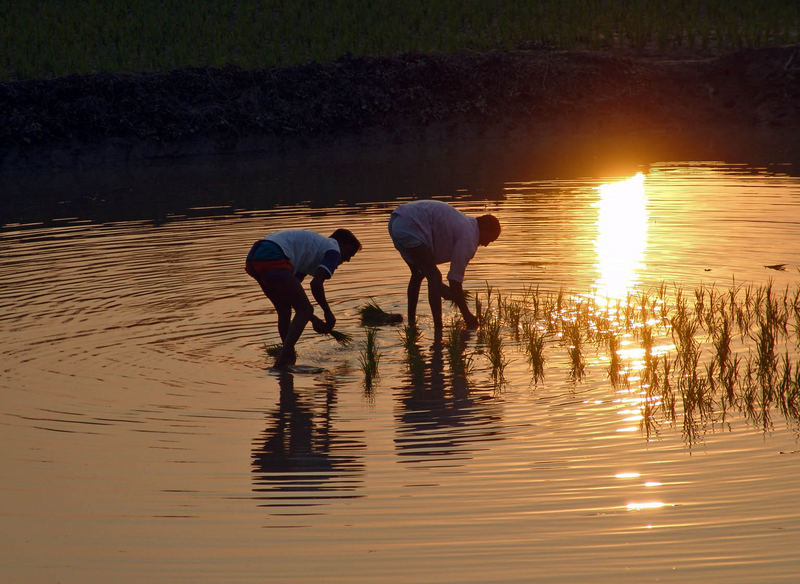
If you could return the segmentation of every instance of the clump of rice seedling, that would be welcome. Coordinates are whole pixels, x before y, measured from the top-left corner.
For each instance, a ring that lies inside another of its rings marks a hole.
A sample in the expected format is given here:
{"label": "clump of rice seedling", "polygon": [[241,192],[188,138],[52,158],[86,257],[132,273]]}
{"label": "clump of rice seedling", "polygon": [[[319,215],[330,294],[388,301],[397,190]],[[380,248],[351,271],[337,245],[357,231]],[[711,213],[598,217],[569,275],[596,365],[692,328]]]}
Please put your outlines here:
{"label": "clump of rice seedling", "polygon": [[676,405],[675,395],[670,382],[672,371],[671,363],[666,353],[663,357],[663,373],[661,387],[661,399],[664,409],[665,415],[669,420],[674,421],[676,417],[675,403]]}
{"label": "clump of rice seedling", "polygon": [[565,337],[568,344],[568,351],[570,358],[570,375],[573,380],[581,380],[585,372],[585,362],[582,349],[583,345],[581,330],[579,325],[576,321],[565,323]]}
{"label": "clump of rice seedling", "polygon": [[359,357],[359,362],[364,375],[364,383],[365,387],[368,391],[372,389],[374,381],[378,378],[378,366],[381,356],[376,343],[377,329],[373,327],[369,327],[366,332],[366,339],[363,344]]}
{"label": "clump of rice seedling", "polygon": [[352,341],[352,337],[350,334],[334,330],[331,330],[328,334],[335,340],[340,344],[344,346],[348,346]]}
{"label": "clump of rice seedling", "polygon": [[486,287],[486,304],[484,305],[480,298],[480,294],[475,294],[475,315],[478,320],[480,325],[482,326],[484,322],[488,321],[491,315],[492,293],[492,289],[487,282]]}
{"label": "clump of rice seedling", "polygon": [[777,363],[775,353],[775,339],[772,328],[768,322],[760,322],[759,329],[755,334],[754,339],[756,343],[756,361],[758,378],[768,385],[771,385],[771,378]]}
{"label": "clump of rice seedling", "polygon": [[524,347],[533,376],[534,382],[537,383],[543,380],[545,359],[544,354],[544,334],[538,330],[535,324],[531,322],[526,322],[523,327]]}
{"label": "clump of rice seedling", "polygon": [[361,318],[361,325],[367,327],[374,327],[393,324],[400,324],[403,320],[402,315],[397,313],[387,313],[379,306],[375,300],[371,298],[367,304],[357,308]]}
{"label": "clump of rice seedling", "polygon": [[401,334],[401,338],[406,354],[406,364],[410,374],[414,383],[420,383],[424,377],[425,363],[419,345],[421,334],[420,330],[414,325],[408,325],[403,327]]}
{"label": "clump of rice seedling", "polygon": [[731,319],[726,311],[722,309],[719,319],[720,325],[714,329],[712,341],[715,351],[714,357],[719,365],[720,376],[724,376],[727,368],[731,352],[730,346],[731,340],[730,327],[731,329]]}
{"label": "clump of rice seedling", "polygon": [[275,343],[277,344],[265,345],[265,350],[268,356],[276,358],[280,355],[283,347],[282,343]]}
{"label": "clump of rice seedling", "polygon": [[617,387],[621,368],[620,355],[619,357],[620,342],[619,337],[614,334],[608,335],[608,346],[610,359],[609,368],[609,377],[613,387]]}
{"label": "clump of rice seedling", "polygon": [[520,324],[523,312],[523,305],[521,301],[514,299],[507,299],[502,302],[501,310],[500,311],[505,322],[510,329],[514,331],[515,338],[519,340],[520,328]]}
{"label": "clump of rice seedling", "polygon": [[776,390],[778,403],[782,413],[787,417],[789,413],[787,407],[787,397],[790,393],[792,380],[792,370],[793,368],[787,351],[784,356],[781,363],[781,371],[779,376]]}
{"label": "clump of rice seedling", "polygon": [[504,372],[508,362],[504,353],[503,340],[501,335],[502,325],[499,317],[492,316],[485,322],[481,328],[484,333],[484,338],[488,356],[492,369],[492,377],[496,386],[501,384],[505,381]]}
{"label": "clump of rice seedling", "polygon": [[446,348],[449,365],[453,376],[462,377],[466,377],[472,369],[473,363],[472,356],[466,353],[465,329],[462,322],[458,318],[453,318],[447,332]]}

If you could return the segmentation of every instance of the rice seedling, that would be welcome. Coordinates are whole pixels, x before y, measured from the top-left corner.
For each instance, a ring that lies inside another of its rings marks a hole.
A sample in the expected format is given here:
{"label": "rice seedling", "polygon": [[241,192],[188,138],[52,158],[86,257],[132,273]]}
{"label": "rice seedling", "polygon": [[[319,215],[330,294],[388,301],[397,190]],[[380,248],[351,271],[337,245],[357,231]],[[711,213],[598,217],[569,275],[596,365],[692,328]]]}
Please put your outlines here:
{"label": "rice seedling", "polygon": [[658,399],[650,391],[650,387],[648,387],[645,396],[642,400],[641,409],[640,429],[644,432],[647,439],[650,440],[652,436],[658,434],[658,426],[656,416],[659,405]]}
{"label": "rice seedling", "polygon": [[401,314],[393,313],[386,313],[372,297],[368,303],[359,307],[358,310],[361,320],[361,325],[367,327],[374,327],[393,324],[398,324],[402,322],[403,318]]}
{"label": "rice seedling", "polygon": [[[540,309],[539,288],[538,283],[535,288],[531,284],[524,289],[522,302],[523,306],[528,307],[527,313],[532,321],[535,322],[540,319]],[[800,294],[800,289],[797,293]]]}
{"label": "rice seedling", "polygon": [[280,354],[282,350],[283,346],[281,343],[276,343],[278,344],[265,345],[265,349],[266,353],[269,357],[277,358]]}
{"label": "rice seedling", "polygon": [[481,328],[484,333],[484,340],[486,347],[486,353],[490,361],[493,381],[496,387],[501,385],[505,382],[504,371],[508,363],[505,356],[503,339],[501,334],[502,330],[502,324],[500,318],[496,316],[492,316],[485,322]]}
{"label": "rice seedling", "polygon": [[377,328],[371,327],[366,329],[366,338],[363,344],[359,357],[359,361],[364,377],[364,383],[366,391],[371,391],[378,376],[378,367],[381,355],[376,342],[377,332]]}
{"label": "rice seedling", "polygon": [[800,421],[800,367],[795,366],[791,384],[786,396],[784,410],[790,418],[796,421]]}
{"label": "rice seedling", "polygon": [[447,330],[446,348],[449,365],[452,375],[458,377],[465,377],[471,372],[473,365],[473,357],[466,352],[466,331],[463,324],[459,319],[453,318]]}
{"label": "rice seedling", "polygon": [[406,365],[411,376],[413,383],[418,384],[422,382],[424,376],[425,364],[419,345],[421,338],[421,334],[418,328],[413,325],[403,326],[401,333],[402,344],[405,350],[406,358]]}
{"label": "rice seedling", "polygon": [[792,381],[792,370],[793,368],[787,351],[784,355],[781,361],[781,368],[780,373],[777,377],[776,397],[780,410],[784,415],[788,415],[787,404],[787,396],[790,394]]}
{"label": "rice seedling", "polygon": [[350,334],[335,330],[331,330],[328,334],[336,341],[340,344],[344,346],[348,346],[352,341],[352,337]]}
{"label": "rice seedling", "polygon": [[501,313],[505,323],[514,333],[515,338],[519,340],[520,334],[520,323],[523,312],[523,304],[521,301],[513,299],[509,299],[502,302]]}
{"label": "rice seedling", "polygon": [[766,321],[759,324],[759,330],[755,333],[754,338],[756,345],[756,362],[758,379],[763,381],[764,384],[771,384],[772,373],[775,369],[776,364],[775,349],[775,339],[772,328]]}
{"label": "rice seedling", "polygon": [[492,303],[492,287],[487,283],[486,286],[486,300],[485,304],[481,301],[480,294],[475,294],[475,314],[482,328],[483,323],[489,320],[492,311],[491,307]]}
{"label": "rice seedling", "polygon": [[574,381],[579,381],[584,377],[585,371],[585,361],[583,355],[583,343],[581,330],[576,321],[565,324],[565,339],[568,345],[568,352],[570,359],[570,378]]}
{"label": "rice seedling", "polygon": [[720,316],[720,326],[714,330],[712,341],[715,350],[714,357],[719,366],[720,375],[724,375],[727,367],[731,352],[731,337],[730,330],[731,326],[729,317],[727,312],[722,310]]}
{"label": "rice seedling", "polygon": [[672,373],[671,363],[667,355],[663,355],[663,375],[661,378],[661,402],[664,408],[665,414],[668,420],[673,421],[676,419],[676,411],[675,406],[676,404],[675,395],[672,387],[670,381]]}
{"label": "rice seedling", "polygon": [[534,383],[538,383],[544,379],[544,367],[545,363],[544,350],[544,344],[545,338],[543,333],[538,330],[534,322],[528,321],[523,326],[524,347],[533,376]]}
{"label": "rice seedling", "polygon": [[[452,383],[473,371],[473,359],[480,353],[488,361],[494,386],[504,384],[509,350],[517,350],[526,356],[533,384],[543,380],[551,360],[545,358],[546,338],[560,338],[559,349],[565,352],[571,381],[580,383],[587,375],[586,350],[593,345],[608,351],[608,378],[613,387],[628,387],[637,374],[642,395],[643,430],[648,436],[658,432],[657,419],[673,424],[682,415],[684,436],[691,445],[704,430],[738,410],[752,423],[767,429],[771,425],[770,411],[779,411],[787,418],[800,415],[800,373],[790,357],[788,330],[796,334],[797,327],[784,328],[783,323],[800,312],[800,288],[777,291],[774,287],[737,285],[727,291],[707,285],[697,289],[684,289],[676,284],[670,292],[664,282],[653,291],[632,293],[617,302],[601,302],[591,295],[571,295],[562,290],[550,292],[528,287],[518,296],[489,287],[474,299],[481,322],[478,339],[479,352],[469,355],[459,322],[454,319],[445,333],[445,355],[450,365]],[[418,333],[407,328],[402,332],[409,367],[421,379],[426,368],[417,345]],[[643,352],[643,367],[634,360],[629,368],[624,360],[634,352],[622,351],[622,337],[633,340]]]}
{"label": "rice seedling", "polygon": [[616,388],[619,383],[619,378],[621,370],[621,364],[619,352],[620,348],[620,341],[618,336],[614,335],[610,335],[608,338],[608,349],[610,358],[609,367],[609,379],[611,380],[612,386]]}

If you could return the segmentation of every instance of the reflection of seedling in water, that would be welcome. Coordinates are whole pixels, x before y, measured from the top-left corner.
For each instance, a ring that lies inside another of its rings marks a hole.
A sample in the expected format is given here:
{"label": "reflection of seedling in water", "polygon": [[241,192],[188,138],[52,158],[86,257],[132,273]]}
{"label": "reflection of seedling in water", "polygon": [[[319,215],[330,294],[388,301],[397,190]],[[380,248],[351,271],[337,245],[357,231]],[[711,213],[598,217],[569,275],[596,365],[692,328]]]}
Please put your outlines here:
{"label": "reflection of seedling in water", "polygon": [[370,327],[366,331],[366,338],[359,356],[359,360],[364,376],[364,383],[367,390],[372,390],[374,380],[378,378],[378,366],[381,356],[376,344],[377,328]]}
{"label": "reflection of seedling in water", "polygon": [[362,326],[373,327],[391,324],[398,324],[402,322],[403,318],[401,314],[385,312],[377,303],[374,299],[370,299],[369,303],[358,308],[361,319]]}

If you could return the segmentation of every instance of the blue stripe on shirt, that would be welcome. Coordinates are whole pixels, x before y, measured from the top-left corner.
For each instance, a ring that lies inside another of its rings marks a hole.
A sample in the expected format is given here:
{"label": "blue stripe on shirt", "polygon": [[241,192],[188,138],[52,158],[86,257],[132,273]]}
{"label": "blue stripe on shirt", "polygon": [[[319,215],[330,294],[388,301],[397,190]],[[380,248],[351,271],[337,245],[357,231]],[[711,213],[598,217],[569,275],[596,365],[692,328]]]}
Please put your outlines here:
{"label": "blue stripe on shirt", "polygon": [[320,264],[320,266],[328,272],[331,277],[335,270],[340,264],[342,260],[340,252],[335,250],[326,251]]}

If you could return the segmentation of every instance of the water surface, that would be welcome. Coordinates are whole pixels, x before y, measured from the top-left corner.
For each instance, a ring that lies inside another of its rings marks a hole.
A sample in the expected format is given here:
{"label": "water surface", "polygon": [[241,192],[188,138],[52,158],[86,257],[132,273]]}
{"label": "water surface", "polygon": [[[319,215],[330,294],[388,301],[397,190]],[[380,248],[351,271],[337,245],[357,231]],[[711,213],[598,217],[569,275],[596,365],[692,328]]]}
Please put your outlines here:
{"label": "water surface", "polygon": [[[794,582],[799,568],[800,525],[797,421],[774,410],[766,427],[739,411],[705,420],[689,440],[679,417],[645,432],[635,390],[611,384],[602,351],[588,348],[585,374],[576,381],[564,347],[550,341],[544,379],[537,383],[513,334],[507,337],[505,382],[497,384],[476,336],[467,341],[475,365],[467,380],[452,377],[446,356],[431,343],[429,310],[421,300],[425,370],[419,379],[409,371],[398,327],[379,329],[380,378],[366,390],[358,356],[364,334],[357,311],[371,296],[387,311],[405,313],[406,270],[385,232],[388,216],[399,200],[376,197],[371,201],[311,209],[305,206],[197,208],[154,220],[101,222],[76,219],[5,227],[0,236],[2,451],[0,575],[8,582],[521,582],[698,582]],[[468,214],[496,213],[504,228],[497,243],[480,249],[468,269],[465,287],[480,293],[488,283],[503,294],[522,294],[526,288],[618,298],[665,283],[693,289],[698,286],[773,285],[776,290],[794,290],[798,283],[800,178],[741,165],[678,162],[643,166],[641,188],[632,195],[598,188],[630,179],[633,174],[563,179],[507,179],[493,201],[465,196],[447,200]],[[308,332],[298,344],[299,363],[325,368],[318,374],[272,373],[265,346],[278,341],[273,311],[242,267],[250,243],[272,230],[293,226],[327,233],[342,225],[356,232],[364,249],[325,286],[341,329],[356,339],[349,348]],[[785,348],[792,363],[798,363],[798,348],[789,340]],[[745,338],[738,348],[744,355],[753,344]]]}

